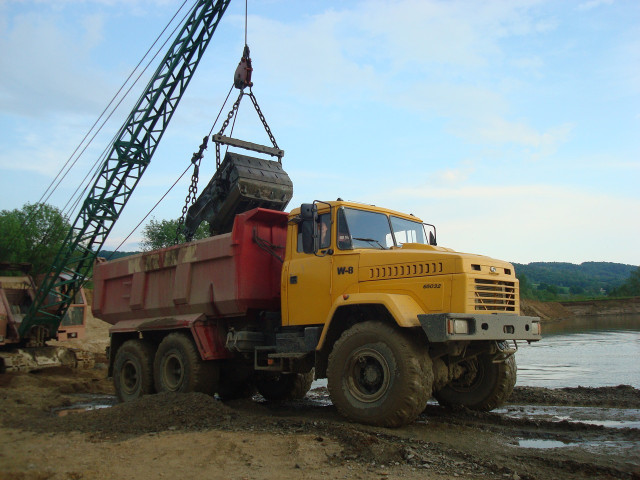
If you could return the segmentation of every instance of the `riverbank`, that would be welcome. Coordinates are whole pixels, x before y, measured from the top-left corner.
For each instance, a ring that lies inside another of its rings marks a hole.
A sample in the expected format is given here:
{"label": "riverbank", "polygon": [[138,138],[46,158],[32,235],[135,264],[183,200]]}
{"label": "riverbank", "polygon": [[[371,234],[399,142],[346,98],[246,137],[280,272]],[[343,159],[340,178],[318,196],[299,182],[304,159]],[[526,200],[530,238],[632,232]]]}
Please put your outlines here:
{"label": "riverbank", "polygon": [[635,315],[640,314],[640,297],[625,299],[605,299],[581,301],[563,302],[544,302],[527,299],[521,299],[521,313],[524,315],[541,317],[542,321],[552,321],[565,320],[575,316],[597,316],[620,315]]}

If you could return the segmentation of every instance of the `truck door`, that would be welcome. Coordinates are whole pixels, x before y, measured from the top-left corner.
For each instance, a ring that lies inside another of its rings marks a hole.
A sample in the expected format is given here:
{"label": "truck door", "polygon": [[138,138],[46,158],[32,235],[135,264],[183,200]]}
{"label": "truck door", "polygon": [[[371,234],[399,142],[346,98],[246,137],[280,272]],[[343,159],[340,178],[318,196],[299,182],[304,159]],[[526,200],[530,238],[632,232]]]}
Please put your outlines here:
{"label": "truck door", "polygon": [[304,254],[302,246],[301,225],[298,225],[298,234],[294,241],[291,258],[283,273],[283,325],[307,325],[324,323],[332,303],[332,270],[333,256],[328,252],[332,247],[335,227],[330,214],[326,213],[319,216],[320,250],[315,254]]}

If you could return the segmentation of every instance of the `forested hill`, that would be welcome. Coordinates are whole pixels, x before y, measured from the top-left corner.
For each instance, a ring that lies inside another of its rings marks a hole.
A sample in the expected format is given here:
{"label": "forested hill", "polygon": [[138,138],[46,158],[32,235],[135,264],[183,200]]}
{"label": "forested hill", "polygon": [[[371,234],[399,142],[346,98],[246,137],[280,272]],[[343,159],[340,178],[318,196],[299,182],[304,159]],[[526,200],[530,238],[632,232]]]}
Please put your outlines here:
{"label": "forested hill", "polygon": [[141,253],[139,252],[126,252],[101,250],[98,256],[104,258],[108,260],[114,260],[119,258],[136,254]]}
{"label": "forested hill", "polygon": [[537,298],[544,299],[548,296],[566,295],[573,296],[598,296],[605,295],[613,289],[623,284],[629,277],[632,272],[638,269],[638,266],[607,262],[585,262],[579,265],[561,262],[533,262],[525,265],[514,263],[517,275],[521,282],[521,293],[528,298]]}

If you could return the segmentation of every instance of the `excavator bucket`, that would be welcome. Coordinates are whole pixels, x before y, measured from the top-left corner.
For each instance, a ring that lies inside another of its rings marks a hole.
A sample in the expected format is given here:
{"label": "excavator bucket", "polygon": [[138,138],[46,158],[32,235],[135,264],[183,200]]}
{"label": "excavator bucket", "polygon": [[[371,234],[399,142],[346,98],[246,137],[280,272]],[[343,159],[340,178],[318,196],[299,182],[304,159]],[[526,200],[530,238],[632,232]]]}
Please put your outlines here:
{"label": "excavator bucket", "polygon": [[280,211],[284,211],[293,194],[293,184],[279,162],[239,154],[232,152],[227,152],[218,169],[206,187],[188,211],[185,221],[185,234],[188,241],[203,221],[209,222],[212,235],[231,232],[236,215],[258,207]]}

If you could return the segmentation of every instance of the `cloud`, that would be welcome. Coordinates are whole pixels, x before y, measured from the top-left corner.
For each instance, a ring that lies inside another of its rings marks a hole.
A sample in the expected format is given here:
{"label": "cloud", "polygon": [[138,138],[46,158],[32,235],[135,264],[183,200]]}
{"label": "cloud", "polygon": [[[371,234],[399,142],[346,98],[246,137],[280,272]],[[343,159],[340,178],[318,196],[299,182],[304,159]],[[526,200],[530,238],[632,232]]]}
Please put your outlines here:
{"label": "cloud", "polygon": [[614,3],[614,0],[592,0],[585,2],[578,5],[578,10],[586,11],[594,9],[604,5],[610,5]]}
{"label": "cloud", "polygon": [[464,184],[477,169],[469,162],[466,162],[457,168],[450,168],[437,171],[430,175],[433,180],[439,184],[444,183],[454,185]]}
{"label": "cloud", "polygon": [[[540,157],[553,153],[557,145],[566,139],[572,128],[570,124],[533,126],[529,119],[520,116],[513,118],[511,97],[514,84],[525,89],[532,70],[538,75],[545,61],[540,55],[523,56],[518,54],[510,58],[509,41],[515,37],[543,34],[556,27],[556,19],[540,12],[538,1],[469,3],[464,1],[444,2],[404,0],[393,2],[369,1],[307,17],[293,24],[259,17],[250,19],[252,35],[260,49],[258,55],[270,57],[260,68],[266,68],[271,89],[284,89],[288,95],[296,97],[302,108],[343,109],[363,105],[400,109],[430,120],[441,117],[448,133],[474,143],[495,144],[510,143],[529,148],[528,155]],[[495,71],[504,72],[505,65],[512,66],[507,76],[497,79]]]}
{"label": "cloud", "polygon": [[605,195],[591,189],[543,184],[497,185],[472,185],[437,187],[427,186],[389,190],[380,193],[377,201],[402,211],[411,211],[424,220],[437,225],[440,244],[460,251],[483,254],[511,261],[526,263],[533,261],[568,261],[576,263],[602,260],[636,264],[640,264],[640,255],[634,245],[625,239],[640,237],[640,224],[629,221],[628,211],[640,211],[640,199],[622,195]]}
{"label": "cloud", "polygon": [[96,90],[104,89],[106,85],[98,71],[87,70],[89,52],[101,38],[102,19],[98,14],[83,18],[85,28],[80,32],[76,29],[64,29],[57,23],[60,19],[38,13],[26,13],[14,17],[0,36],[0,71],[4,72],[0,78],[0,111],[26,117],[34,117],[61,110],[69,112],[86,112],[89,108],[97,106]]}
{"label": "cloud", "polygon": [[513,143],[523,146],[538,149],[534,158],[549,155],[555,152],[557,146],[567,139],[573,127],[573,124],[564,124],[557,127],[551,128],[544,132],[539,132],[523,122],[511,122],[498,117],[478,119],[481,124],[476,125],[471,135],[479,141],[498,144]]}

